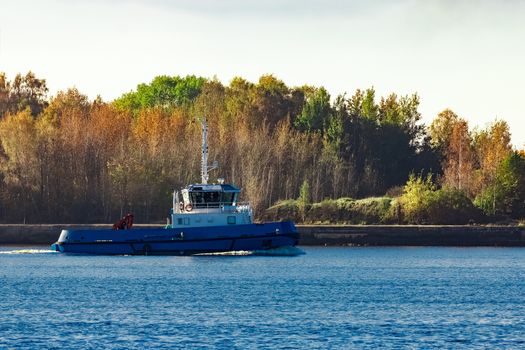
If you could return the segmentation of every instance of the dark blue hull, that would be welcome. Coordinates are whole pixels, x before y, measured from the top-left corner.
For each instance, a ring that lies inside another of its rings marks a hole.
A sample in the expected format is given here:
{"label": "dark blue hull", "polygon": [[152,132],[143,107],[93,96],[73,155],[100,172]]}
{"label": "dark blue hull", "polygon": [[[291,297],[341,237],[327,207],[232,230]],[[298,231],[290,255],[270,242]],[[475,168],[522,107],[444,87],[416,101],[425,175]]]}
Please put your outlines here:
{"label": "dark blue hull", "polygon": [[202,253],[233,251],[242,251],[264,250],[287,246],[295,246],[298,241],[298,234],[293,222],[272,223],[228,226],[198,227],[181,229],[166,229],[162,228],[154,229],[108,230],[63,230],[58,241],[52,245],[52,249],[64,253],[96,254],[103,255],[188,255]]}

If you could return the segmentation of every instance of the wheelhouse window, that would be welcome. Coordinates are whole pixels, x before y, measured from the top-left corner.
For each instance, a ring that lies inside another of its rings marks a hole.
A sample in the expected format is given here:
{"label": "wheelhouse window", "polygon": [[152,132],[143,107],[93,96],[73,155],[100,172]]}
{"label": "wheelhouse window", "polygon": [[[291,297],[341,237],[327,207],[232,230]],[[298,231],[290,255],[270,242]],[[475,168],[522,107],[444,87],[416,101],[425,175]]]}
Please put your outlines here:
{"label": "wheelhouse window", "polygon": [[235,193],[231,192],[223,192],[221,201],[224,205],[228,205],[230,206],[233,204],[235,196]]}
{"label": "wheelhouse window", "polygon": [[219,192],[200,192],[194,191],[196,192],[190,192],[190,197],[191,201],[196,208],[219,207],[220,201],[221,201],[221,197]]}

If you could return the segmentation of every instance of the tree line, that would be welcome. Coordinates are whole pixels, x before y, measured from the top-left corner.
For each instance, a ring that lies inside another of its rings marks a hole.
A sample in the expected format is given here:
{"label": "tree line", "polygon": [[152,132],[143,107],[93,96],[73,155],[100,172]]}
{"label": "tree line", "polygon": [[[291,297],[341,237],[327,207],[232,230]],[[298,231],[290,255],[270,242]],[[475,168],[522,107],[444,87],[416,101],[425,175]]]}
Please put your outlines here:
{"label": "tree line", "polygon": [[[428,127],[422,123],[418,95],[376,97],[375,89],[357,90],[351,95],[343,94],[332,98],[325,88],[310,86],[290,87],[272,75],[263,75],[256,84],[237,76],[227,86],[214,79],[192,76],[159,76],[114,100],[107,102],[98,97],[92,101],[74,87],[49,97],[46,82],[30,72],[25,75],[18,74],[12,81],[0,72],[0,220],[4,222],[112,222],[127,212],[134,212],[137,222],[158,222],[168,215],[173,190],[200,181],[200,116],[206,116],[209,126],[210,159],[218,161],[221,166],[211,174],[212,180],[221,177],[243,188],[244,198],[252,203],[257,217],[280,200],[300,198],[309,203],[344,197],[361,198],[386,195],[400,196],[419,183],[431,188],[453,190],[488,216],[520,218],[524,216],[525,200],[525,153],[511,148],[509,124],[499,119],[485,129],[470,129],[466,120],[449,110],[442,111]],[[407,215],[407,222],[425,220]],[[404,204],[409,215],[410,203],[407,199]]]}

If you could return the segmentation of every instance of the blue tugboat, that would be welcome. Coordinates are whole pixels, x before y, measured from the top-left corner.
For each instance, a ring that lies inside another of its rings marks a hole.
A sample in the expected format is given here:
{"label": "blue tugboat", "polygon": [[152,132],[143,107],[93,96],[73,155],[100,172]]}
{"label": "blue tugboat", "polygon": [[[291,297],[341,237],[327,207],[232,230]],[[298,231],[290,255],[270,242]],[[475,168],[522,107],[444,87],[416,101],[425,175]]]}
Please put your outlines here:
{"label": "blue tugboat", "polygon": [[207,126],[205,118],[202,122],[202,146],[201,183],[192,185],[173,193],[173,206],[171,210],[171,222],[165,227],[154,228],[132,229],[133,216],[129,214],[113,226],[114,229],[62,230],[57,242],[51,246],[52,250],[65,253],[117,255],[188,255],[204,253],[265,250],[296,245],[298,241],[298,234],[293,222],[253,223],[252,210],[249,203],[239,203],[240,189],[219,179],[217,184],[208,184],[208,172],[217,167],[217,163],[208,166]]}

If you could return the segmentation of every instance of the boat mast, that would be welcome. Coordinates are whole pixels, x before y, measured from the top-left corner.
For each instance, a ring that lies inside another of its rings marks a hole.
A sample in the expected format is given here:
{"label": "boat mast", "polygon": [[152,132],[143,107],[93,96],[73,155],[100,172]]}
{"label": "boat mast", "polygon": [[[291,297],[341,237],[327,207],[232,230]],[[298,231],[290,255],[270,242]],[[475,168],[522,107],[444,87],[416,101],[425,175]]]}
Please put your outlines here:
{"label": "boat mast", "polygon": [[207,184],[209,177],[208,172],[218,167],[218,162],[214,161],[212,166],[207,165],[208,160],[208,156],[207,133],[207,126],[206,117],[203,117],[201,121],[202,129],[202,147],[201,170],[201,184]]}

